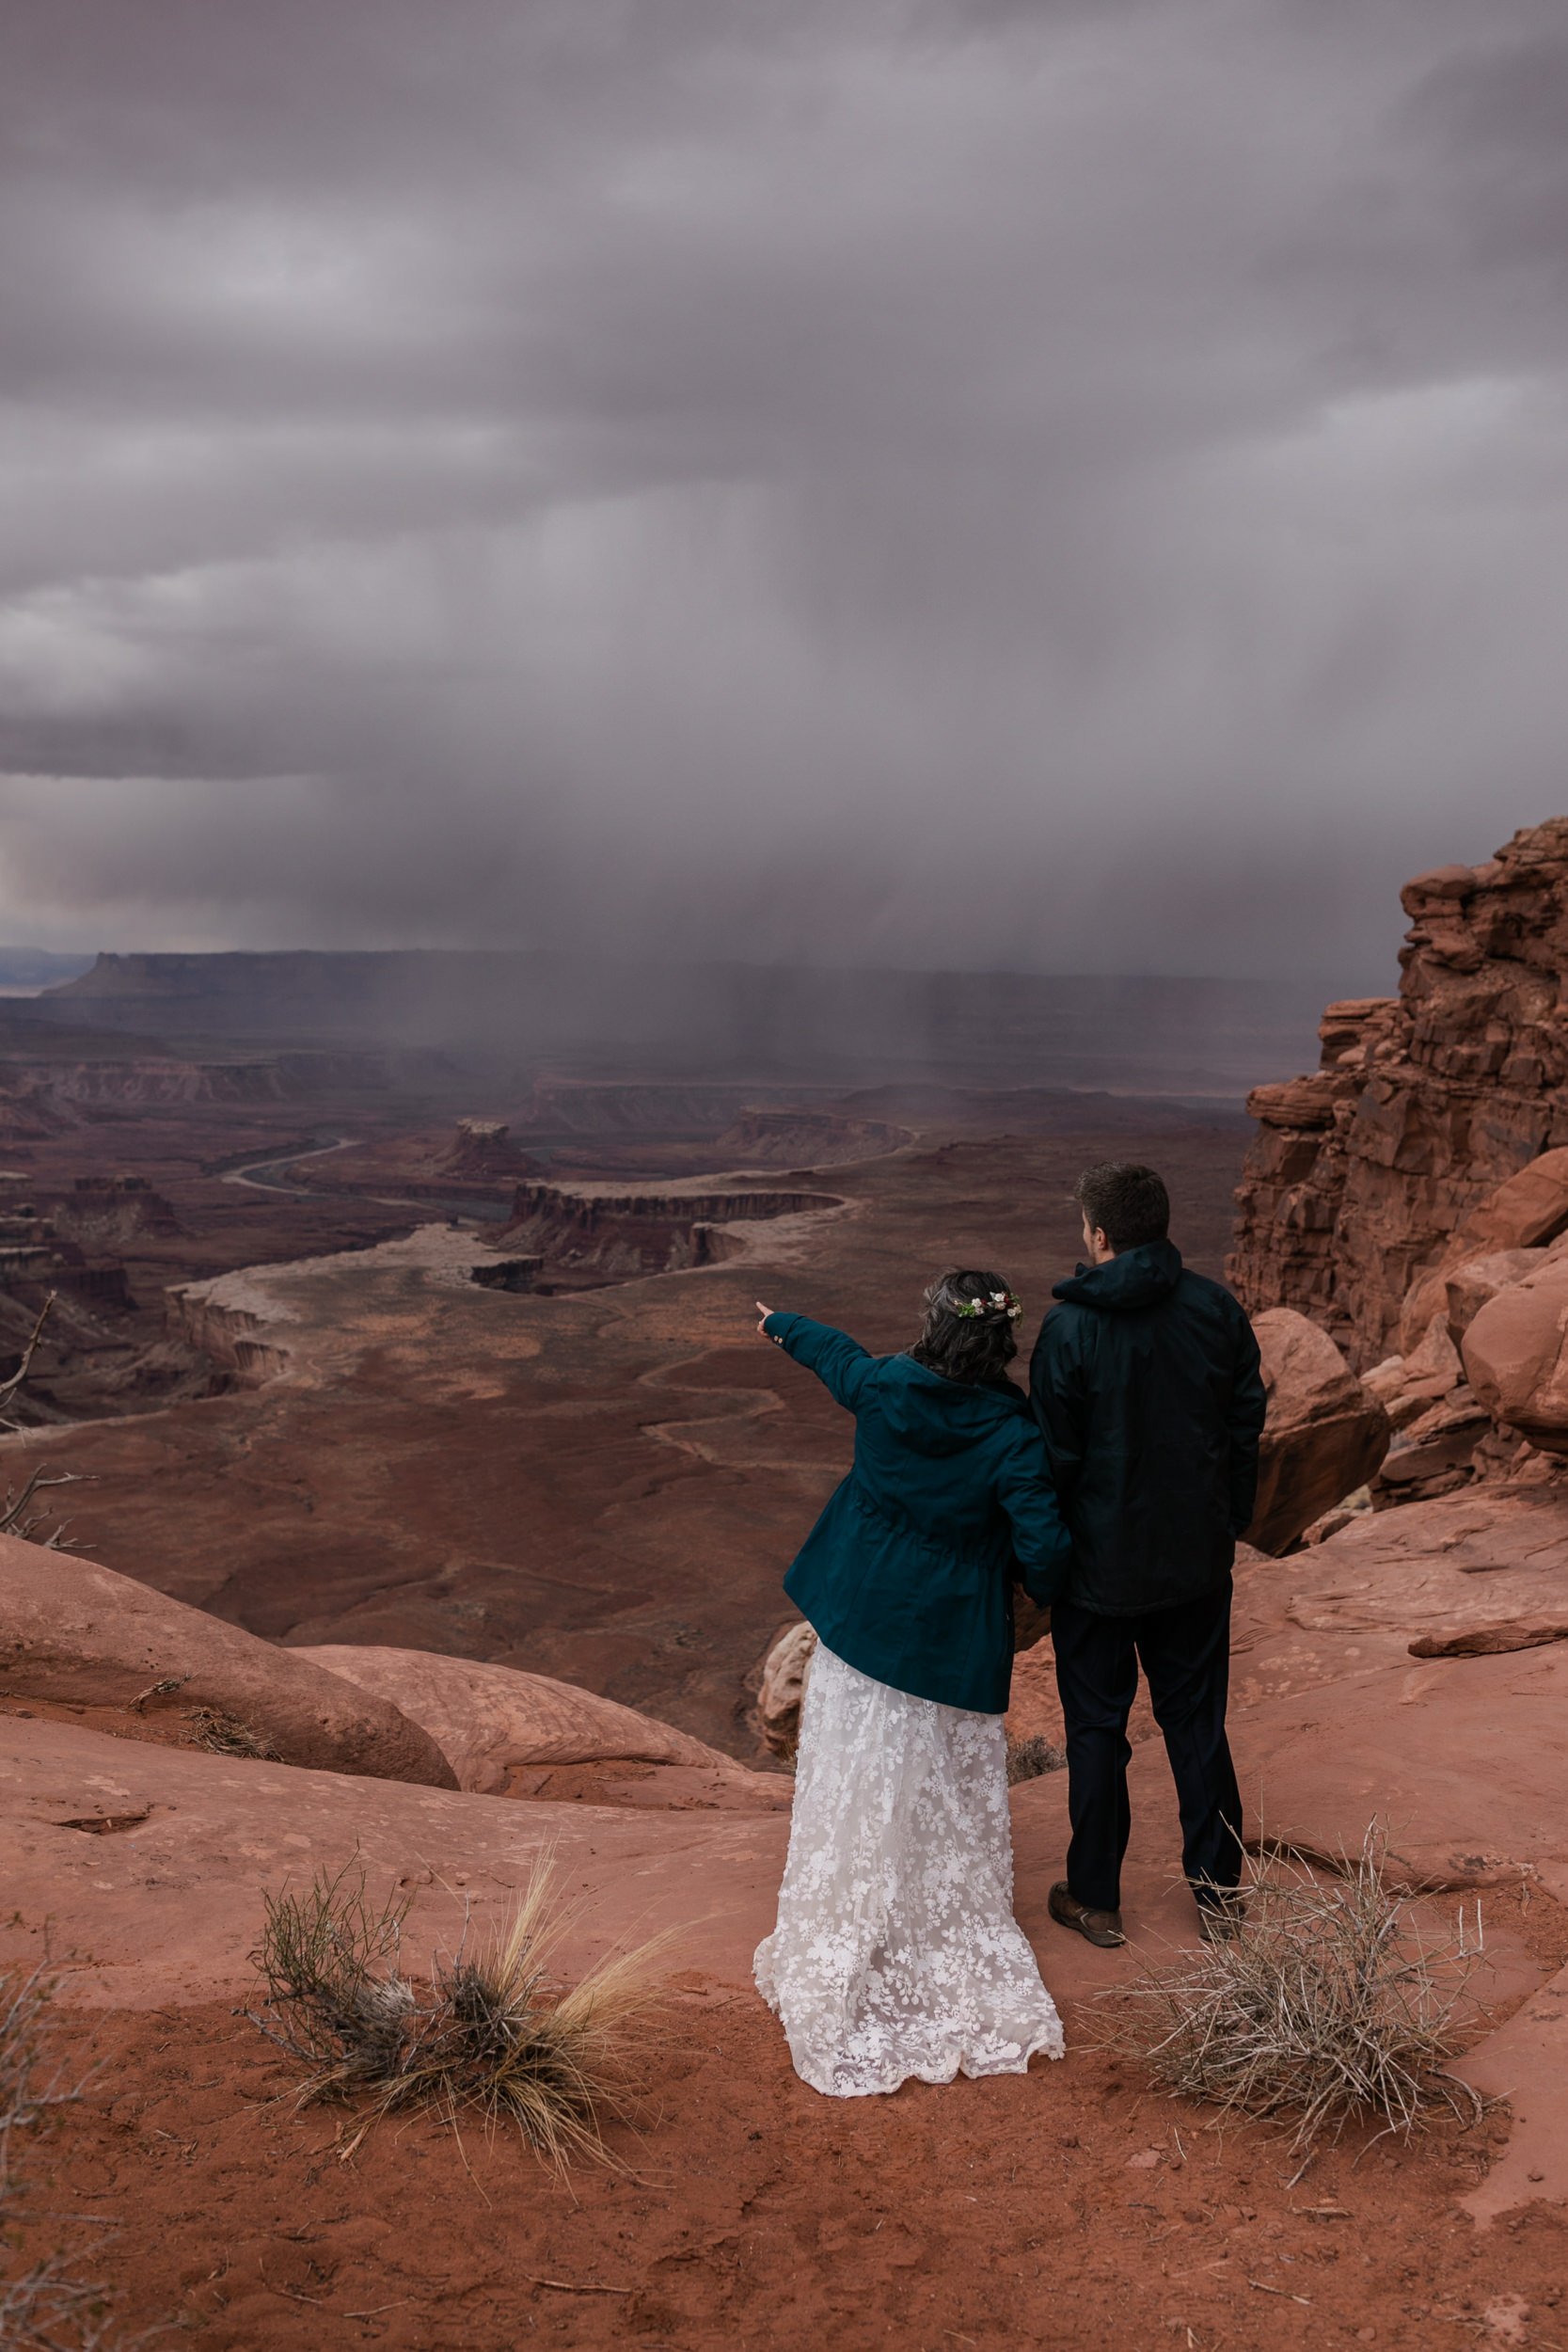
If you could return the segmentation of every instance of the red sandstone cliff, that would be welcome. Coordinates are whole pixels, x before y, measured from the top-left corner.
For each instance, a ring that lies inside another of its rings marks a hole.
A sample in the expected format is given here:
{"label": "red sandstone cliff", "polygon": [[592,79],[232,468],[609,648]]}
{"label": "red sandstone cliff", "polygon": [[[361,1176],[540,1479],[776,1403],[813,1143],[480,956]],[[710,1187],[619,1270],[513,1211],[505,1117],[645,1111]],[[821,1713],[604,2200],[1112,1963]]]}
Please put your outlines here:
{"label": "red sandstone cliff", "polygon": [[1420,1335],[1400,1326],[1418,1277],[1435,1264],[1478,1202],[1568,1132],[1568,817],[1519,833],[1484,866],[1445,866],[1409,882],[1401,897],[1412,922],[1402,951],[1400,995],[1330,1005],[1322,1023],[1323,1056],[1318,1073],[1254,1090],[1247,1105],[1261,1126],[1245,1163],[1229,1277],[1248,1310],[1290,1304],[1329,1327],[1357,1362],[1369,1364]]}

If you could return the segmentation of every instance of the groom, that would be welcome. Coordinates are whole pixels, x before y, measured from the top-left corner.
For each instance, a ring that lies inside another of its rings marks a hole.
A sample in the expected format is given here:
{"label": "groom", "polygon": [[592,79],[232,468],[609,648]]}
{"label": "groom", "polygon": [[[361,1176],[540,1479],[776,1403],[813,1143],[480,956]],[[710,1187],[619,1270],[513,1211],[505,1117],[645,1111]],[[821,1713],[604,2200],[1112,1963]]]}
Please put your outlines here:
{"label": "groom", "polygon": [[1187,1270],[1168,1237],[1169,1198],[1158,1173],[1139,1165],[1106,1164],[1087,1169],[1075,1185],[1088,1263],[1056,1287],[1031,1361],[1031,1393],[1074,1543],[1066,1597],[1053,1604],[1052,1631],[1067,1738],[1070,1834],[1066,1880],[1050,1890],[1051,1915],[1101,1947],[1122,1944],[1119,1877],[1130,1832],[1127,1724],[1141,1665],[1176,1782],[1183,1836],[1183,1865],[1208,1941],[1234,1930],[1243,1816],[1226,1730],[1233,1547],[1253,1515],[1265,1403],[1257,1342],[1242,1307],[1222,1285]]}

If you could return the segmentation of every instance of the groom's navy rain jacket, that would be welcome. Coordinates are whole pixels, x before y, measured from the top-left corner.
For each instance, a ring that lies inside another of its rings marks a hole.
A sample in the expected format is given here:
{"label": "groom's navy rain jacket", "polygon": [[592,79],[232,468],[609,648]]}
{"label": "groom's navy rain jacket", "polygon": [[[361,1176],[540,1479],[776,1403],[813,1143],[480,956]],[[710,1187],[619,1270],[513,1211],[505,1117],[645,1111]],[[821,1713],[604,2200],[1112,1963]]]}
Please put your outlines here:
{"label": "groom's navy rain jacket", "polygon": [[1027,1399],[1010,1382],[956,1383],[903,1356],[874,1358],[845,1333],[796,1314],[773,1313],[764,1327],[856,1418],[854,1467],[826,1506],[786,1577],[784,1589],[828,1647],[863,1674],[911,1695],[974,1711],[1001,1714],[1007,1706],[1012,1661],[1011,1581],[1016,1568],[1032,1597],[1047,1605],[1061,1589],[1069,1542]]}
{"label": "groom's navy rain jacket", "polygon": [[1243,1308],[1224,1286],[1185,1269],[1175,1245],[1163,1241],[1128,1249],[1056,1286],[1031,1363],[1031,1394],[1072,1536],[1072,1568],[1061,1597],[1100,1614],[1130,1615],[1197,1599],[1223,1584],[1232,1569],[1235,1544],[1254,1514],[1265,1403],[1258,1343]]}

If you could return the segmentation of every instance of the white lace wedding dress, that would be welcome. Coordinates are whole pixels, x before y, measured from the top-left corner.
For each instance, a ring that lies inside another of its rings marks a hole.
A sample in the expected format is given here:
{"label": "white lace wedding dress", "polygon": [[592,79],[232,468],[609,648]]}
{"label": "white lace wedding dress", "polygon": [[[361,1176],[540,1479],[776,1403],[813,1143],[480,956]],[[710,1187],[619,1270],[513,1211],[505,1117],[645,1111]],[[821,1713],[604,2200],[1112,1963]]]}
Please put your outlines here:
{"label": "white lace wedding dress", "polygon": [[790,1840],[775,1931],[754,1955],[757,1988],[782,2020],[797,2073],[816,2090],[840,2098],[892,2091],[911,2076],[928,2082],[1025,2071],[1034,2054],[1063,2055],[1062,2027],[1031,1950],[1012,1915],[1012,1862],[1003,1720],[912,1697],[866,1677],[820,1644],[812,1660],[802,1715]]}

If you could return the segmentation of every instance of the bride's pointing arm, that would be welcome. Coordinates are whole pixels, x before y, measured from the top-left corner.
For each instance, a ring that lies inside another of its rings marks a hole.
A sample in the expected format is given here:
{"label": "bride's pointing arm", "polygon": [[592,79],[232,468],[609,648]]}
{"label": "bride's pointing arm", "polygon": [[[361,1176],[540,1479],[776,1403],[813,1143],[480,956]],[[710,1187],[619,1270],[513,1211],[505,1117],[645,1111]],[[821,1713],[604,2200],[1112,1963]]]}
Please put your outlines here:
{"label": "bride's pointing arm", "polygon": [[799,1314],[764,1310],[759,1330],[821,1380],[837,1403],[853,1412],[866,1377],[879,1360],[843,1331]]}

